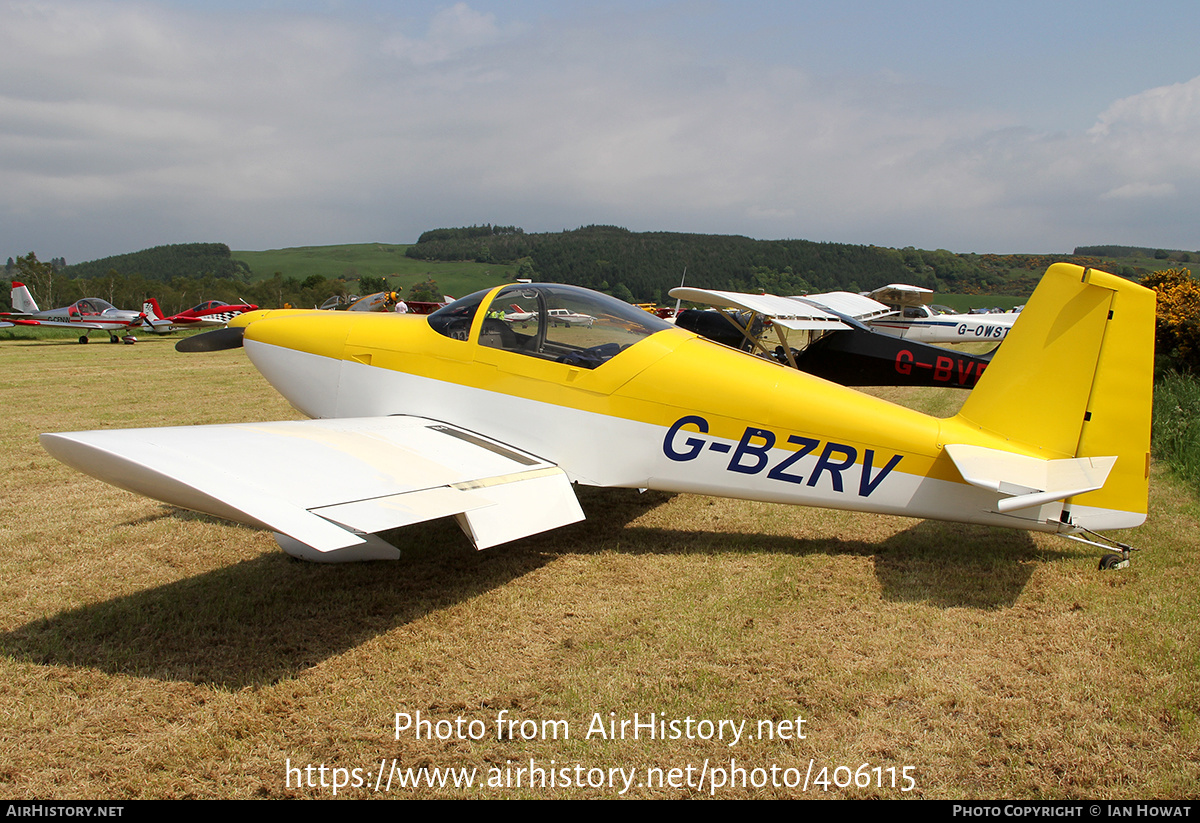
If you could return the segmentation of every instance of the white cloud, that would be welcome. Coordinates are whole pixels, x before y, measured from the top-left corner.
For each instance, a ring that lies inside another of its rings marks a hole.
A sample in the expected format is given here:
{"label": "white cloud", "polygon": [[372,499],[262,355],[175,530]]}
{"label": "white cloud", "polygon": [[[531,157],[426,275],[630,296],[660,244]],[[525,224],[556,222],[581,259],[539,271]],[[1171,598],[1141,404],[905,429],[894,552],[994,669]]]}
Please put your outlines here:
{"label": "white cloud", "polygon": [[414,65],[423,66],[443,62],[502,40],[506,35],[498,25],[494,15],[476,12],[465,3],[460,2],[451,7],[436,12],[430,22],[427,34],[422,38],[414,39],[398,33],[387,39],[381,47],[384,53],[411,61]]}
{"label": "white cloud", "polygon": [[1137,183],[1130,183],[1110,190],[1101,195],[1101,199],[1135,199],[1168,197],[1177,193],[1176,187],[1169,183],[1151,184],[1139,182]]}
{"label": "white cloud", "polygon": [[1126,135],[1172,135],[1184,133],[1194,135],[1200,126],[1200,76],[1187,82],[1150,89],[1139,94],[1115,101],[1098,119],[1098,123],[1088,132],[1094,137],[1103,138]]}
{"label": "white cloud", "polygon": [[703,231],[977,250],[1065,250],[1082,241],[1163,244],[1196,223],[1193,211],[1145,221],[1138,204],[1197,201],[1200,146],[1191,137],[1200,121],[1200,78],[1114,101],[1088,132],[1046,134],[1024,127],[1013,114],[951,104],[944,93],[894,70],[856,76],[823,74],[820,67],[717,53],[666,34],[685,7],[657,9],[656,26],[644,26],[637,10],[604,16],[510,22],[461,2],[413,23],[396,19],[221,11],[188,14],[159,3],[0,3],[0,26],[8,36],[0,57],[0,239],[14,252],[83,258],[187,239],[221,240],[242,248],[373,239],[405,241],[436,225],[494,221],[547,231],[590,223],[619,223],[637,229]]}

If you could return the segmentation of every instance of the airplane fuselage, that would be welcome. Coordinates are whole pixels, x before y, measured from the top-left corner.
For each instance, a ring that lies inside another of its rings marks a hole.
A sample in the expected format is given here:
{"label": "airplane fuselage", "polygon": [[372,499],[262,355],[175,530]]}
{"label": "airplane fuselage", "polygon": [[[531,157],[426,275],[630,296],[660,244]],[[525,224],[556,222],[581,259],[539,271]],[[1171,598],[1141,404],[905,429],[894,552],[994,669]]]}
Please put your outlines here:
{"label": "airplane fuselage", "polygon": [[929,312],[928,316],[914,317],[890,317],[871,321],[872,327],[887,334],[913,340],[930,343],[1001,342],[1007,335],[1020,314],[946,315],[937,315]]}

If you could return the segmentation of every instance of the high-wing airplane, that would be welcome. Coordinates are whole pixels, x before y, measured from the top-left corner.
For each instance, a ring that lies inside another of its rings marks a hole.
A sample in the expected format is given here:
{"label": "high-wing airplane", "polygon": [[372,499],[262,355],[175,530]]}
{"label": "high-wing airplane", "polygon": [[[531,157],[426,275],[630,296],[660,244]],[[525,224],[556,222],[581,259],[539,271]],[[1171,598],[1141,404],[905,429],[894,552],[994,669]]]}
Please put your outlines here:
{"label": "high-wing airplane", "polygon": [[142,326],[146,316],[140,312],[118,309],[111,304],[99,298],[83,298],[66,307],[42,311],[38,307],[26,285],[17,281],[12,281],[11,301],[14,311],[10,313],[0,313],[0,326],[20,325],[70,328],[84,332],[79,336],[79,343],[84,344],[88,342],[88,334],[93,331],[103,331],[108,333],[112,343],[124,342],[133,344],[137,339],[127,332]]}
{"label": "high-wing airplane", "polygon": [[868,296],[894,309],[895,315],[878,318],[870,322],[873,327],[894,336],[931,343],[955,343],[1004,340],[1020,313],[986,314],[964,314],[940,313],[924,303],[925,296],[933,293],[930,289],[900,284],[891,284],[871,292]]}
{"label": "high-wing airplane", "polygon": [[866,296],[842,292],[793,297],[748,294],[681,287],[669,292],[674,297],[718,307],[720,311],[684,310],[677,315],[676,325],[724,344],[772,358],[806,372],[849,386],[946,386],[972,389],[989,364],[991,355],[973,355],[876,331],[872,324],[896,314],[893,309]]}
{"label": "high-wing airplane", "polygon": [[[312,421],[43,434],[40,441],[53,456],[104,481],[182,507],[273,530],[282,548],[296,556],[325,560],[398,557],[399,550],[377,536],[380,531],[451,515],[481,550],[583,518],[571,484],[653,489],[983,524],[1059,534],[1110,550],[1101,566],[1127,564],[1129,547],[1094,533],[1137,526],[1146,519],[1155,308],[1153,292],[1116,276],[1067,264],[1052,265],[990,367],[954,418],[935,418],[698,337],[611,297],[571,286],[518,284],[477,292],[426,316],[276,310],[244,314],[228,327],[181,341],[177,348],[212,335],[215,348],[241,345],[265,378]],[[516,300],[536,308],[538,322],[523,333],[491,314]],[[550,310],[560,308],[590,315],[592,326],[552,326]],[[210,461],[214,445],[254,457],[244,462]]]}
{"label": "high-wing airplane", "polygon": [[151,297],[143,303],[143,313],[146,317],[145,325],[152,331],[159,333],[180,329],[209,328],[223,326],[240,314],[257,309],[257,305],[244,303],[231,304],[216,300],[205,301],[187,310],[171,316],[165,316],[156,299]]}

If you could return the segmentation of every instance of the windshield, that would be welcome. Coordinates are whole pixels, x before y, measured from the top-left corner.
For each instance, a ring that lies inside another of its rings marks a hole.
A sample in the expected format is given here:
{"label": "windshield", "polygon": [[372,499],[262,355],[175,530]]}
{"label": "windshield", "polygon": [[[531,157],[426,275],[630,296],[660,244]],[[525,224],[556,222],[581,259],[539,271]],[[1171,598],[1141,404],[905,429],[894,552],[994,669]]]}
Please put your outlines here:
{"label": "windshield", "polygon": [[113,305],[99,298],[85,298],[78,301],[74,306],[81,314],[101,314],[106,311],[116,309]]}
{"label": "windshield", "polygon": [[[667,322],[647,312],[610,296],[578,287],[558,284],[519,284],[503,288],[488,306],[478,341],[480,345],[586,368],[596,368],[643,338],[670,327]],[[429,317],[431,328],[454,339],[467,340],[474,317],[488,293],[478,292],[444,307]]]}

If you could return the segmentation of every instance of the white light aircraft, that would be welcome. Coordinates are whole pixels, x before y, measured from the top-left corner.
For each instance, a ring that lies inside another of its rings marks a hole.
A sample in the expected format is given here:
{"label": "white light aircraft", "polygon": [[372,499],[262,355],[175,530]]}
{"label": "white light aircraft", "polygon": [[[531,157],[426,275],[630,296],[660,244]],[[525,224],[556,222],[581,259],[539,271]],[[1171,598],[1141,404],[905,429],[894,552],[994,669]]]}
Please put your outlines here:
{"label": "white light aircraft", "polygon": [[871,292],[868,296],[892,308],[896,314],[870,321],[871,326],[885,333],[904,338],[930,343],[954,343],[1000,341],[1004,339],[1019,316],[1016,312],[997,314],[964,314],[940,313],[924,303],[925,296],[933,293],[930,289],[900,284],[891,284]]}
{"label": "white light aircraft", "polygon": [[[1101,566],[1127,564],[1129,547],[1114,541],[1104,547],[1095,532],[1139,526],[1147,513],[1154,293],[1117,276],[1057,263],[1046,274],[1005,345],[954,418],[934,418],[697,337],[611,297],[569,286],[519,284],[480,291],[427,316],[286,311],[249,312],[213,334],[223,347],[241,344],[264,377],[311,420],[214,426],[44,434],[41,442],[55,457],[98,478],[174,505],[271,529],[284,549],[300,557],[327,560],[398,557],[399,551],[378,532],[451,515],[481,550],[583,518],[571,484],[653,489],[948,520],[1062,534],[1109,550]],[[493,315],[516,300],[535,307],[540,322],[526,335]],[[554,308],[594,317],[591,326],[555,327],[548,321]],[[253,460],[217,463],[206,458],[214,446],[243,447]]]}

